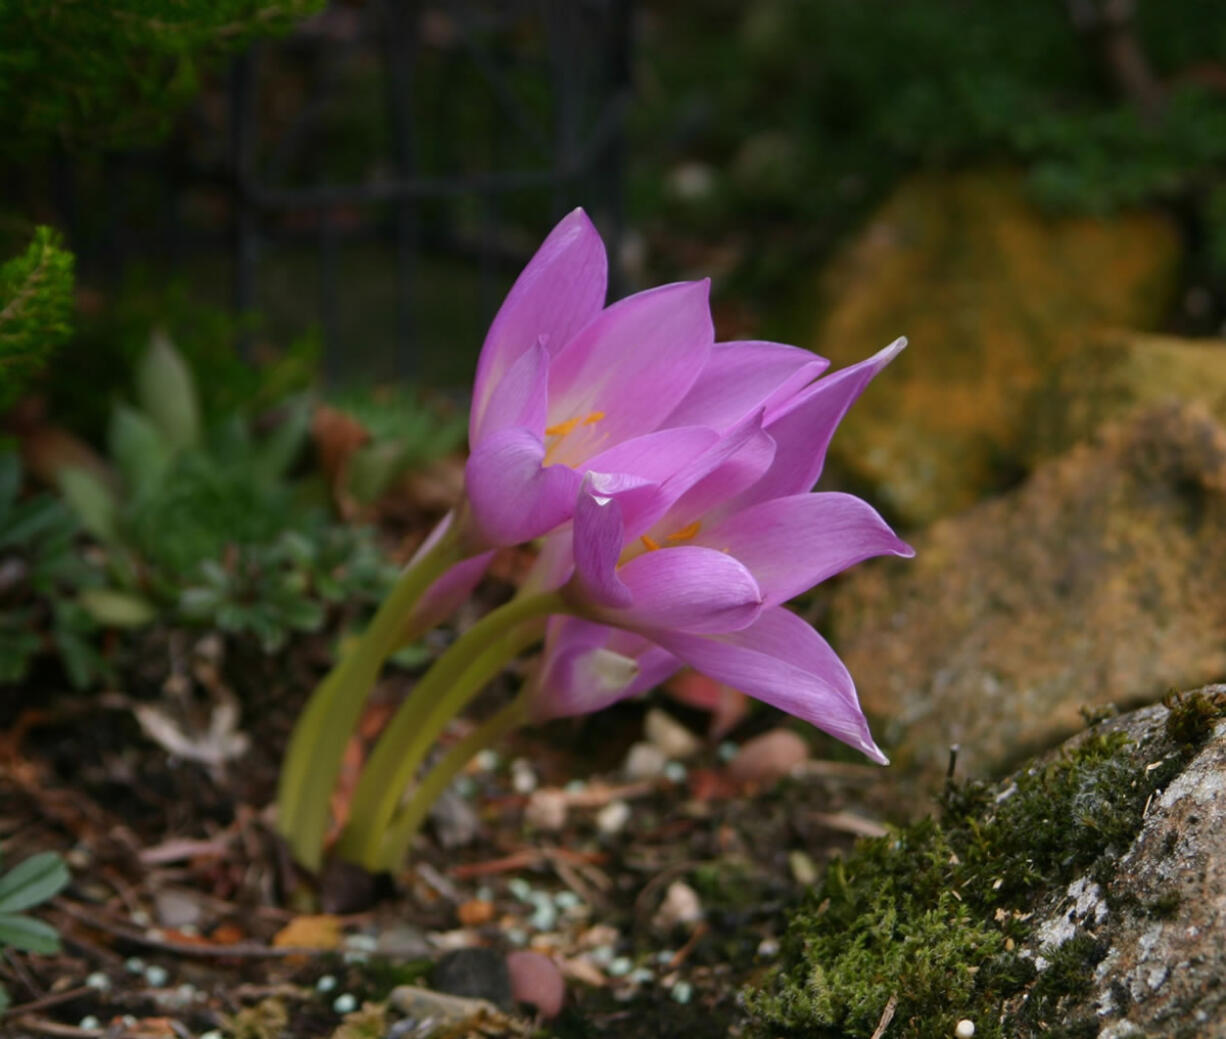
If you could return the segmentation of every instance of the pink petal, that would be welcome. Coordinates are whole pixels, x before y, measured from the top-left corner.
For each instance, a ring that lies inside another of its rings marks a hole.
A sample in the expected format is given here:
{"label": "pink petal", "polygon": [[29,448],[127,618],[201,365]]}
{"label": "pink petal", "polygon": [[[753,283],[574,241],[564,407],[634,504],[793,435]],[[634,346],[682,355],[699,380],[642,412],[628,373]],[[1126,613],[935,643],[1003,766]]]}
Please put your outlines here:
{"label": "pink petal", "polygon": [[549,352],[539,341],[527,349],[509,368],[503,377],[492,388],[487,405],[479,422],[473,422],[471,443],[474,447],[493,432],[510,427],[522,427],[544,434],[548,401]]}
{"label": "pink petal", "polygon": [[765,501],[738,512],[698,533],[696,542],[727,550],[749,569],[762,590],[767,606],[776,606],[865,559],[886,553],[910,558],[915,552],[895,535],[878,513],[863,500],[844,493],[809,493]]}
{"label": "pink petal", "polygon": [[810,352],[793,346],[761,341],[747,341],[715,344],[707,364],[696,382],[668,419],[668,425],[708,425],[723,430],[757,409],[765,407],[768,412],[788,399],[823,372],[830,362]]}
{"label": "pink petal", "polygon": [[582,209],[576,209],[562,219],[549,235],[512,287],[491,325],[478,360],[470,422],[470,443],[475,445],[492,391],[523,352],[541,340],[552,355],[558,353],[583,326],[600,312],[606,295],[607,261],[601,238]]}
{"label": "pink petal", "polygon": [[554,356],[550,374],[550,425],[592,419],[569,433],[564,460],[574,464],[619,441],[654,430],[684,396],[701,373],[712,348],[713,332],[708,302],[707,281],[668,285],[646,291],[613,304],[581,330],[560,354]]}
{"label": "pink petal", "polygon": [[466,489],[474,523],[488,545],[513,545],[538,537],[569,519],[572,514],[581,477],[570,468],[558,465],[542,467],[545,450],[539,436],[526,429],[512,428],[495,433],[476,446],[466,464]]}
{"label": "pink petal", "polygon": [[805,622],[782,607],[763,611],[754,624],[735,632],[705,637],[669,632],[651,634],[652,640],[699,671],[808,722],[856,748],[878,763],[889,763],[873,740],[859,704],[850,674],[825,641]]}
{"label": "pink petal", "polygon": [[585,599],[603,606],[624,607],[631,603],[631,593],[616,573],[617,562],[623,548],[623,525],[620,505],[615,498],[603,496],[593,489],[594,479],[589,475],[584,481],[578,496],[574,517],[574,543],[575,581],[579,591]]}
{"label": "pink petal", "polygon": [[740,504],[786,496],[810,490],[821,474],[828,446],[836,428],[847,411],[877,373],[904,349],[907,340],[900,338],[871,358],[822,378],[798,394],[776,415],[767,417],[766,429],[779,445],[770,471],[746,493]]}
{"label": "pink petal", "polygon": [[618,569],[618,576],[630,593],[632,605],[617,609],[586,603],[581,605],[593,619],[649,635],[658,629],[703,633],[735,630],[751,623],[761,610],[761,593],[751,575],[738,560],[722,552],[695,546],[682,546],[644,553]]}
{"label": "pink petal", "polygon": [[484,575],[496,551],[490,550],[460,561],[452,566],[431,584],[412,610],[405,635],[405,640],[410,641],[430,630],[453,613],[470,595]]}

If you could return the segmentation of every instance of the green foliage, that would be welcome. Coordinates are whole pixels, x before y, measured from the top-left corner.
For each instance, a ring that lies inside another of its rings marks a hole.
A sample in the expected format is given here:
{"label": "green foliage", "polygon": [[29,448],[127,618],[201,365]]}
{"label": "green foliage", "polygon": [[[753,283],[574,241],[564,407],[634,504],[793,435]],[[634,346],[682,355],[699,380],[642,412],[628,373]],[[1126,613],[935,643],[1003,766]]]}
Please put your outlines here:
{"label": "green foliage", "polygon": [[25,253],[0,266],[0,413],[10,407],[29,381],[46,363],[51,354],[70,333],[73,304],[73,256],[61,247],[59,236],[49,227],[39,227]]}
{"label": "green foliage", "polygon": [[432,460],[462,447],[467,435],[467,415],[461,410],[424,399],[417,391],[396,387],[382,387],[374,389],[352,389],[336,396],[332,402],[337,409],[354,418],[371,436],[371,441],[356,450],[349,460],[347,469],[348,491],[359,503],[367,504],[376,501],[397,477]]}
{"label": "green foliage", "polygon": [[321,0],[196,0],[117,0],[108,3],[49,4],[33,0],[0,1],[0,38],[6,42],[0,53],[0,149],[11,153],[43,150],[53,142],[71,147],[114,148],[145,146],[166,131],[174,114],[199,91],[203,71],[254,38],[286,31],[294,22],[321,7]]}
{"label": "green foliage", "polygon": [[[1044,1021],[1058,1020],[1060,1000],[1074,994],[1104,952],[1090,936],[1080,935],[1061,946],[1019,1010],[1006,1012],[1006,1001],[1033,980],[1036,968],[1015,949],[1029,935],[1031,913],[1038,899],[1084,874],[1105,882],[1140,828],[1147,799],[1171,780],[1182,764],[1181,755],[1138,748],[1120,734],[1088,736],[1074,753],[1020,775],[1009,789],[997,792],[979,784],[948,789],[939,819],[927,819],[882,838],[861,842],[847,859],[833,862],[821,884],[790,921],[778,969],[764,988],[746,994],[758,1036],[871,1036],[890,998],[898,998],[892,1035],[924,1039],[950,1036],[961,1017],[976,1021],[977,1035],[988,1037],[1041,1035]],[[1151,757],[1161,764],[1147,769]]]}
{"label": "green foliage", "polygon": [[[44,954],[59,952],[60,945],[58,931],[45,923],[22,912],[49,900],[69,883],[70,877],[63,859],[57,853],[45,852],[31,856],[0,877],[0,949],[6,948]],[[0,1013],[8,1006],[9,998],[4,985],[0,982]]]}
{"label": "green foliage", "polygon": [[21,467],[15,452],[0,452],[0,684],[17,683],[27,677],[32,660],[49,644],[60,657],[72,682],[84,687],[104,672],[102,661],[91,639],[97,625],[74,598],[81,589],[92,590],[102,581],[102,574],[78,550],[80,525],[68,506],[47,493],[20,499]]}
{"label": "green foliage", "polygon": [[[641,208],[726,241],[752,219],[755,239],[740,273],[753,287],[787,278],[799,254],[816,254],[849,229],[899,177],[918,167],[1008,161],[1024,165],[1038,200],[1078,212],[1104,213],[1122,205],[1179,199],[1209,230],[1209,248],[1222,272],[1226,264],[1226,99],[1202,69],[1218,67],[1226,40],[1226,8],[1193,0],[1139,3],[1132,33],[1162,92],[1151,113],[1114,80],[1101,35],[1077,28],[1066,4],[1012,5],[983,0],[819,0],[801,4],[774,0],[748,5],[706,0],[702,17],[659,5],[643,46],[645,95],[635,130],[652,162],[640,165],[634,186]],[[711,174],[709,190],[660,192],[659,157],[707,163]],[[762,230],[774,223],[776,231],[761,248]]]}
{"label": "green foliage", "polygon": [[76,601],[98,625],[113,628],[141,627],[161,614],[176,622],[255,637],[269,653],[282,645],[290,632],[319,630],[331,604],[373,604],[390,587],[396,569],[377,551],[371,530],[336,526],[322,504],[311,502],[308,487],[288,474],[305,446],[311,403],[304,396],[283,402],[276,427],[260,438],[254,435],[250,423],[236,413],[207,431],[202,428],[195,378],[168,339],[157,335],[137,369],[138,406],[118,405],[112,415],[107,448],[116,473],[113,485],[86,470],[73,469],[60,474],[61,492],[85,529],[102,544],[108,583],[82,591]]}

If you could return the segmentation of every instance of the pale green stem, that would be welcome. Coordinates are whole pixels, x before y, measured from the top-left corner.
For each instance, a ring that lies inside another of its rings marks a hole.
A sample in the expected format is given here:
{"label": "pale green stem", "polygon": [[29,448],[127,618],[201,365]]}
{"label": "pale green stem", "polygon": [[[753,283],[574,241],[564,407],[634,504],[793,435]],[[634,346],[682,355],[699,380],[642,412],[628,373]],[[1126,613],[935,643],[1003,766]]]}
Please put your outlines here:
{"label": "pale green stem", "polygon": [[528,713],[528,699],[521,695],[483,722],[453,747],[430,770],[397,812],[384,836],[378,868],[389,871],[395,870],[405,859],[413,839],[428,815],[430,808],[473,757],[480,751],[498,741],[525,721]]}
{"label": "pale green stem", "polygon": [[366,631],[348,648],[313,693],[294,728],[278,782],[278,829],[289,843],[296,860],[315,871],[321,866],[323,841],[328,822],[330,797],[338,777],[346,744],[355,729],[367,697],[386,658],[399,646],[406,623],[422,594],[462,555],[455,525],[434,548],[404,571],[388,597],[383,601]]}
{"label": "pale green stem", "polygon": [[434,742],[446,726],[490,679],[542,634],[538,626],[524,623],[554,613],[570,612],[559,593],[516,598],[483,617],[441,655],[388,724],[364,768],[350,805],[350,818],[336,850],[342,857],[374,869],[378,866],[381,844],[402,797]]}

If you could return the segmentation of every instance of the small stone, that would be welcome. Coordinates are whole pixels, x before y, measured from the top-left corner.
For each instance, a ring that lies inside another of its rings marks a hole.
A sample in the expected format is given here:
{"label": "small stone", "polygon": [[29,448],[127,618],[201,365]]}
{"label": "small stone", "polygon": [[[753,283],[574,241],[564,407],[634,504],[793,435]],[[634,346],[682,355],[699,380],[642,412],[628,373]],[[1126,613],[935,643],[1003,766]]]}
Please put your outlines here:
{"label": "small stone", "polygon": [[671,997],[678,1003],[685,1004],[689,1002],[692,996],[693,989],[691,984],[686,981],[682,980],[676,982],[673,986],[670,993]]}
{"label": "small stone", "polygon": [[606,967],[606,972],[613,977],[621,977],[629,974],[633,967],[633,961],[628,957],[620,956],[611,960]]}
{"label": "small stone", "polygon": [[780,944],[778,940],[772,937],[767,937],[760,942],[757,948],[757,955],[765,959],[772,958],[777,955],[780,949]]}
{"label": "small stone", "polygon": [[622,767],[622,771],[627,780],[634,782],[655,780],[661,777],[668,762],[668,755],[653,743],[637,742],[630,747]]}
{"label": "small stone", "polygon": [[357,1000],[351,993],[342,993],[336,997],[332,1005],[334,1011],[339,1014],[348,1014],[357,1008]]}
{"label": "small stone", "polygon": [[537,892],[532,899],[534,910],[528,922],[531,927],[538,931],[549,931],[553,929],[557,922],[558,911],[551,897],[547,894]]}
{"label": "small stone", "polygon": [[532,895],[532,889],[530,884],[521,877],[512,877],[507,882],[507,889],[515,898],[521,901],[528,901]]}
{"label": "small stone", "polygon": [[198,900],[189,893],[173,889],[161,889],[154,896],[155,913],[160,926],[173,929],[180,930],[186,926],[198,926],[202,916],[202,909]]}
{"label": "small stone", "polygon": [[457,908],[457,916],[460,924],[466,927],[473,927],[483,925],[493,919],[495,912],[495,908],[492,902],[474,899],[461,903]]}
{"label": "small stone", "polygon": [[733,760],[737,755],[739,751],[739,747],[734,741],[722,741],[717,748],[717,757],[722,762],[727,763]]}
{"label": "small stone", "polygon": [[[487,1000],[469,998],[409,985],[401,985],[393,989],[388,1000],[401,1013],[419,1022],[429,1018],[435,1021],[437,1025],[455,1025],[480,1015],[492,1015],[497,1017],[497,1008]],[[501,967],[506,974],[506,968],[504,963]]]}
{"label": "small stone", "polygon": [[157,964],[147,966],[144,972],[145,978],[149,985],[155,988],[162,988],[166,983],[169,976],[167,970]]}
{"label": "small stone", "polygon": [[789,868],[796,883],[803,887],[811,887],[818,881],[818,868],[811,858],[804,851],[794,850],[788,853]]}
{"label": "small stone", "polygon": [[125,968],[129,973],[136,974],[144,973],[145,963],[141,958],[134,956],[125,960]]}
{"label": "small stone", "polygon": [[597,829],[605,835],[613,835],[622,830],[631,817],[631,807],[623,800],[614,800],[601,809],[596,818]]}
{"label": "small stone", "polygon": [[808,759],[809,749],[803,738],[789,729],[774,729],[746,742],[728,765],[728,772],[731,778],[740,783],[767,786],[786,776],[798,765]]}
{"label": "small stone", "polygon": [[443,956],[433,968],[430,978],[432,986],[442,992],[452,995],[486,1000],[502,1008],[509,1008],[512,1000],[511,984],[506,962],[503,956],[491,949],[478,947],[458,949]]}
{"label": "small stone", "polygon": [[541,788],[532,793],[525,809],[525,820],[532,828],[545,832],[558,832],[565,826],[568,810],[568,799],[564,791],[553,788]]}
{"label": "small stone", "polygon": [[321,976],[316,983],[316,990],[322,994],[325,994],[332,991],[337,986],[337,980],[335,976],[329,974]]}
{"label": "small stone", "polygon": [[971,1039],[975,1033],[975,1025],[970,1019],[962,1019],[957,1024],[953,1033],[957,1039]]}
{"label": "small stone", "polygon": [[653,708],[647,714],[644,724],[644,730],[647,740],[665,754],[666,758],[682,761],[689,759],[698,753],[702,745],[700,740],[687,728],[667,713],[657,708]]}
{"label": "small stone", "polygon": [[85,1030],[97,1030],[100,1026],[100,1021],[95,1015],[87,1015],[78,1021],[78,1028]]}
{"label": "small stone", "polygon": [[572,891],[568,890],[563,890],[556,893],[553,897],[554,903],[558,909],[565,913],[570,913],[578,909],[584,904],[579,895]]}
{"label": "small stone", "polygon": [[655,976],[652,970],[646,967],[637,967],[626,976],[628,981],[638,985],[645,984],[654,980]]}
{"label": "small stone", "polygon": [[526,759],[521,758],[511,761],[511,773],[512,787],[516,793],[523,795],[531,794],[537,787],[538,779],[530,763]]}
{"label": "small stone", "polygon": [[535,952],[518,950],[508,954],[506,960],[513,998],[518,1002],[527,1003],[535,1007],[544,1018],[552,1018],[560,1012],[565,998],[565,983],[558,967],[549,957]]}
{"label": "small stone", "polygon": [[674,881],[668,888],[664,899],[652,922],[654,927],[661,931],[667,932],[679,925],[694,923],[702,918],[703,912],[700,898],[693,888],[681,881]]}
{"label": "small stone", "polygon": [[688,771],[685,765],[678,761],[669,761],[665,767],[664,772],[664,776],[668,781],[677,784],[684,783],[688,775]]}
{"label": "small stone", "polygon": [[405,960],[426,959],[431,957],[433,951],[424,934],[420,929],[407,924],[398,924],[382,929],[378,935],[376,950],[379,954],[390,959]]}
{"label": "small stone", "polygon": [[477,753],[473,760],[473,764],[476,770],[484,772],[492,771],[496,769],[500,762],[500,758],[497,752],[489,748],[487,748]]}
{"label": "small stone", "polygon": [[98,991],[108,991],[111,987],[111,980],[107,974],[101,971],[97,971],[90,974],[85,980],[85,985]]}
{"label": "small stone", "polygon": [[459,790],[456,782],[435,801],[429,812],[429,817],[440,845],[445,849],[459,848],[473,842],[480,832],[480,821],[476,812]]}

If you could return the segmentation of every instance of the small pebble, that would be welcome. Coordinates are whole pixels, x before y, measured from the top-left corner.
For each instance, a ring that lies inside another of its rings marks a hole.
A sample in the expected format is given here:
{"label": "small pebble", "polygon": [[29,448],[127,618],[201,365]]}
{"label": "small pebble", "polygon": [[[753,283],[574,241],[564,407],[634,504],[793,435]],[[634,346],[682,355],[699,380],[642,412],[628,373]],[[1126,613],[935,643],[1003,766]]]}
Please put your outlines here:
{"label": "small pebble", "polygon": [[219,1030],[213,1029],[201,1034],[198,1039],[224,1039],[222,1032]]}
{"label": "small pebble", "polygon": [[492,902],[477,900],[469,900],[460,904],[457,908],[457,917],[460,924],[465,927],[476,927],[488,923],[495,917],[495,907]]}
{"label": "small pebble", "polygon": [[587,788],[587,784],[582,780],[576,779],[567,782],[564,787],[564,791],[570,794],[574,794],[583,793]]}
{"label": "small pebble", "polygon": [[966,1019],[962,1019],[957,1024],[955,1028],[954,1035],[959,1039],[971,1039],[975,1033],[975,1026],[972,1020]]}
{"label": "small pebble", "polygon": [[798,884],[804,887],[811,887],[817,882],[819,873],[816,865],[813,861],[804,851],[794,850],[788,853],[789,867],[793,877]]}
{"label": "small pebble", "polygon": [[608,835],[616,834],[624,827],[631,817],[631,807],[623,800],[614,800],[601,809],[596,817],[597,827],[601,833]]}
{"label": "small pebble", "polygon": [[664,772],[664,777],[673,783],[678,784],[685,782],[688,775],[688,770],[685,765],[678,761],[669,761],[665,767]]}
{"label": "small pebble", "polygon": [[666,949],[656,953],[656,962],[661,965],[669,965],[676,956],[675,951]]}
{"label": "small pebble", "polygon": [[328,974],[320,977],[316,983],[316,990],[322,994],[326,994],[336,988],[337,980],[335,976]]}
{"label": "small pebble", "polygon": [[145,978],[149,985],[155,988],[161,988],[167,983],[169,976],[166,969],[155,964],[147,966],[144,973]]}
{"label": "small pebble", "polygon": [[528,942],[528,934],[522,929],[513,927],[506,930],[504,935],[509,943],[516,946],[525,946]]}
{"label": "small pebble", "polygon": [[547,832],[558,832],[565,826],[568,812],[568,798],[564,792],[556,789],[544,788],[533,791],[525,808],[525,821],[535,829]]}
{"label": "small pebble", "polygon": [[630,973],[634,966],[633,962],[629,957],[619,956],[608,963],[606,970],[609,975],[616,977],[623,977]]}
{"label": "small pebble", "polygon": [[702,918],[703,912],[700,898],[693,888],[682,881],[674,881],[669,886],[660,907],[652,921],[654,927],[662,931],[669,931],[679,925],[694,923]]}
{"label": "small pebble", "polygon": [[467,799],[474,797],[477,791],[477,784],[470,776],[459,776],[453,783],[451,788],[462,798]]}
{"label": "small pebble", "polygon": [[95,1015],[87,1015],[78,1021],[78,1027],[83,1030],[97,1030],[100,1026],[100,1021]]}
{"label": "small pebble", "polygon": [[511,761],[511,777],[512,787],[516,793],[523,795],[531,794],[536,788],[538,784],[538,779],[531,765],[526,759],[519,758]]}
{"label": "small pebble", "polygon": [[759,944],[757,948],[757,954],[763,958],[772,958],[778,954],[780,947],[779,940],[769,937],[763,939]]}
{"label": "small pebble", "polygon": [[532,900],[534,910],[528,922],[531,927],[538,931],[549,931],[553,929],[557,922],[558,911],[552,899],[548,894],[540,893],[534,893]]}
{"label": "small pebble", "polygon": [[558,892],[553,896],[553,900],[558,909],[566,913],[572,912],[582,906],[583,902],[579,895],[567,889]]}
{"label": "small pebble", "polygon": [[606,967],[613,961],[615,954],[613,947],[609,945],[599,945],[591,949],[589,955],[589,959],[598,966],[602,967]]}
{"label": "small pebble", "polygon": [[514,877],[507,881],[507,889],[514,897],[521,901],[529,901],[533,892],[531,886],[527,881],[520,877]]}
{"label": "small pebble", "polygon": [[488,748],[481,751],[475,756],[473,760],[475,768],[480,771],[486,772],[495,770],[498,766],[500,762],[500,757],[498,753],[492,749]]}
{"label": "small pebble", "polygon": [[719,744],[717,751],[717,756],[720,761],[726,763],[735,758],[739,750],[738,746],[735,742],[729,741],[724,741]]}
{"label": "small pebble", "polygon": [[339,1014],[347,1014],[356,1009],[357,1005],[356,997],[349,993],[342,993],[336,997],[332,1005],[333,1010]]}
{"label": "small pebble", "polygon": [[685,1004],[689,1002],[692,996],[692,985],[686,981],[682,980],[675,983],[672,988],[670,993],[672,998],[679,1004]]}
{"label": "small pebble", "polygon": [[90,974],[85,980],[85,985],[99,991],[108,991],[111,987],[111,980],[107,974],[101,971],[97,971]]}
{"label": "small pebble", "polygon": [[565,983],[558,967],[549,957],[530,951],[514,951],[507,955],[507,966],[510,977],[512,993],[515,1000],[535,1006],[544,1017],[551,1018],[560,1013],[565,997]]}
{"label": "small pebble", "polygon": [[622,772],[627,780],[634,782],[654,780],[662,776],[668,763],[668,756],[658,747],[650,743],[638,742],[630,747],[622,766]]}
{"label": "small pebble", "polygon": [[646,967],[639,967],[631,971],[627,976],[627,980],[635,984],[645,984],[654,981],[655,976],[652,970]]}
{"label": "small pebble", "polygon": [[130,973],[136,974],[143,973],[145,967],[145,963],[141,958],[133,956],[128,958],[125,962],[125,969]]}
{"label": "small pebble", "polygon": [[788,729],[779,728],[769,731],[746,742],[728,765],[728,772],[731,778],[740,783],[764,786],[775,782],[790,774],[797,765],[808,759],[809,753],[808,745],[800,735]]}
{"label": "small pebble", "polygon": [[667,758],[685,760],[697,754],[702,745],[700,740],[687,728],[663,710],[654,707],[648,713],[644,722],[644,732],[648,741],[662,751]]}

